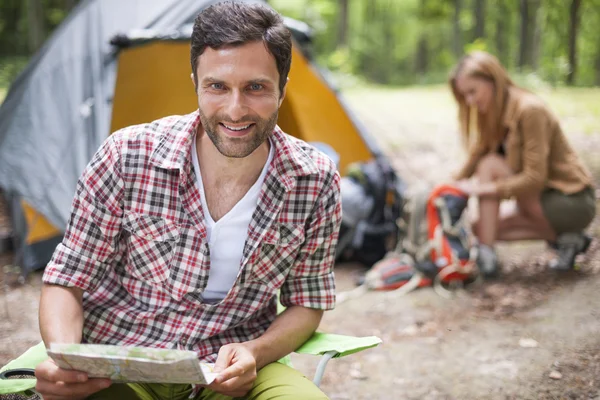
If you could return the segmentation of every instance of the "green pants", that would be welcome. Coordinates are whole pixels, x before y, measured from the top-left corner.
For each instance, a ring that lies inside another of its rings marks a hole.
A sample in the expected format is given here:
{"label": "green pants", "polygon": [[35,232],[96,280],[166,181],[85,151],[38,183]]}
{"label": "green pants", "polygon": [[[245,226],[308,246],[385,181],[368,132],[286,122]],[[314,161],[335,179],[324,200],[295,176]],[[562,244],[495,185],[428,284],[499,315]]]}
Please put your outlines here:
{"label": "green pants", "polygon": [[595,216],[596,212],[596,202],[594,189],[589,187],[579,192],[568,195],[561,192],[555,189],[547,189],[541,193],[541,202],[544,213],[553,228],[557,234],[566,233],[577,233],[581,232],[591,223]]}
{"label": "green pants", "polygon": [[[327,399],[324,393],[308,379],[296,370],[279,363],[271,363],[259,371],[252,389],[244,399],[251,400],[265,400],[269,399],[286,400],[316,400]],[[114,384],[110,387],[95,394],[87,399],[100,400],[112,400],[117,399],[130,400],[187,400],[192,392],[191,385],[181,384],[131,384]],[[222,395],[203,388],[194,400],[231,400],[231,397]]]}

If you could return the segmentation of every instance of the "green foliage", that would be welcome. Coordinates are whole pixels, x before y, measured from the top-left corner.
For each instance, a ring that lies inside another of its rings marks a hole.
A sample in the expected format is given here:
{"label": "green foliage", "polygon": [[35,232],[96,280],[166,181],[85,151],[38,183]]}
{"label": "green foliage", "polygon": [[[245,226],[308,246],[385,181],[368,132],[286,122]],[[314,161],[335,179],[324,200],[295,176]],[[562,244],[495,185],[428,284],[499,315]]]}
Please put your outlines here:
{"label": "green foliage", "polygon": [[[475,0],[353,0],[349,0],[349,40],[346,48],[340,50],[336,41],[339,14],[339,0],[271,0],[270,4],[286,15],[304,20],[315,29],[314,45],[318,60],[335,72],[356,74],[372,82],[393,85],[404,84],[445,82],[448,72],[462,54],[455,54],[456,43],[463,54],[476,50],[484,50],[495,54],[509,71],[516,72],[533,86],[562,85],[571,67],[568,62],[569,7],[571,0],[541,0],[537,12],[529,21],[535,48],[526,53],[526,64],[520,68],[519,52],[522,44],[520,35],[522,20],[520,1],[514,0],[486,1],[484,20],[485,31],[484,37],[475,39],[473,35],[476,23]],[[577,65],[576,84],[581,86],[600,85],[600,36],[597,31],[600,24],[600,0],[584,0],[580,9],[581,20],[577,45]],[[532,0],[528,4],[530,13],[536,3]],[[459,2],[462,6],[457,15],[456,6]],[[459,25],[454,26],[455,13]]]}
{"label": "green foliage", "polygon": [[482,38],[477,38],[472,42],[466,45],[464,49],[466,54],[470,53],[474,51],[487,51],[489,52],[488,46],[486,40]]}
{"label": "green foliage", "polygon": [[[536,85],[560,86],[565,83],[565,77],[572,67],[568,62],[569,12],[571,0],[528,0],[530,11],[536,3],[540,5],[534,18],[529,19],[535,49],[526,54],[527,61],[520,60],[522,12],[520,0],[487,0],[484,15],[484,35],[480,38],[473,37],[478,18],[475,12],[476,0],[348,0],[347,41],[340,41],[338,29],[341,23],[340,0],[269,0],[269,4],[285,15],[308,23],[314,31],[313,53],[318,61],[339,76],[353,75],[371,82],[383,84],[402,85],[445,82],[449,71],[462,55],[474,50],[485,50],[495,54],[512,74],[518,72]],[[22,67],[22,62],[5,62],[6,58],[31,56],[30,25],[26,0],[0,0],[0,58],[0,85],[6,86]],[[584,86],[600,85],[600,0],[583,0],[581,6],[577,45],[576,85]],[[69,13],[68,7],[75,4],[77,0],[36,0],[44,13],[38,24],[47,38]]]}
{"label": "green foliage", "polygon": [[589,85],[593,84],[600,86],[600,15],[600,0],[588,0],[583,2],[582,9],[581,40],[578,41],[579,58],[578,56],[579,80],[580,85]]}
{"label": "green foliage", "polygon": [[67,14],[66,10],[59,8],[50,8],[47,12],[46,17],[51,26],[51,28],[53,28],[59,25],[66,16]]}
{"label": "green foliage", "polygon": [[0,89],[8,89],[11,83],[22,70],[25,66],[28,60],[28,58],[24,56],[15,56],[11,57],[0,57]]}
{"label": "green foliage", "polygon": [[349,49],[345,47],[334,50],[331,54],[330,54],[322,59],[321,64],[333,71],[338,71],[342,73],[348,74],[353,72],[351,61],[352,61],[351,55]]}

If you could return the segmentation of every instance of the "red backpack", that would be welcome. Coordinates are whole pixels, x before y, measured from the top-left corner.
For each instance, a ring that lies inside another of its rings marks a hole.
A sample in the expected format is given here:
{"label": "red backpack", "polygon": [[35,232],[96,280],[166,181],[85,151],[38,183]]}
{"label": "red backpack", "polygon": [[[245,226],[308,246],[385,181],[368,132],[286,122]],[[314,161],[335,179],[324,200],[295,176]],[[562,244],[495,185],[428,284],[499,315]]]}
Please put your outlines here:
{"label": "red backpack", "polygon": [[378,262],[367,272],[363,285],[372,290],[392,290],[406,286],[402,291],[409,291],[415,288],[434,284],[437,288],[471,280],[475,277],[477,271],[475,263],[475,239],[471,232],[463,212],[467,206],[468,196],[457,188],[450,185],[441,185],[429,190],[420,192],[410,198],[398,223],[402,236],[395,251],[389,253],[385,258]]}

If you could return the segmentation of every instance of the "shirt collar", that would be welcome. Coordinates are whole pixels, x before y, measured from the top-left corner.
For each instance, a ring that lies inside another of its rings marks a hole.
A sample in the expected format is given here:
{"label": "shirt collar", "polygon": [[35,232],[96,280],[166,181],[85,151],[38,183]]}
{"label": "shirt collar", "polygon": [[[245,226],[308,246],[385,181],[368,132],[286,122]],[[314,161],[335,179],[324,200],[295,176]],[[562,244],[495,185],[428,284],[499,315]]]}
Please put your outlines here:
{"label": "shirt collar", "polygon": [[197,110],[189,114],[181,116],[169,117],[159,120],[156,123],[164,126],[156,128],[159,134],[159,142],[152,154],[150,159],[151,163],[159,167],[167,169],[177,169],[182,170],[186,164],[190,162],[191,143],[200,122],[199,114]]}
{"label": "shirt collar", "polygon": [[[152,153],[151,162],[156,166],[167,169],[178,169],[183,171],[191,161],[192,141],[200,124],[200,118],[198,110],[186,115],[175,117],[169,117],[165,120],[169,121],[160,133],[159,144]],[[311,157],[303,150],[299,140],[291,137],[283,132],[277,125],[271,137],[271,143],[274,147],[273,167],[282,178],[282,182],[287,189],[293,187],[293,178],[317,173],[318,169]],[[164,120],[158,120],[159,125]]]}

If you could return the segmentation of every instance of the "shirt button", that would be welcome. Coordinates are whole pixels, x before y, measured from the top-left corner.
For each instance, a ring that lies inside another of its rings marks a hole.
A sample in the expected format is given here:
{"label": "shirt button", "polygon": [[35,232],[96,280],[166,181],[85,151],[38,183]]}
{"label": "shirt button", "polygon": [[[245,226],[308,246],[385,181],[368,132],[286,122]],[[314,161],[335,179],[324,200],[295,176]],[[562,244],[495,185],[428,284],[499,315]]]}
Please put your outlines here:
{"label": "shirt button", "polygon": [[182,338],[180,342],[182,346],[186,346],[187,344],[187,340],[184,338]]}

